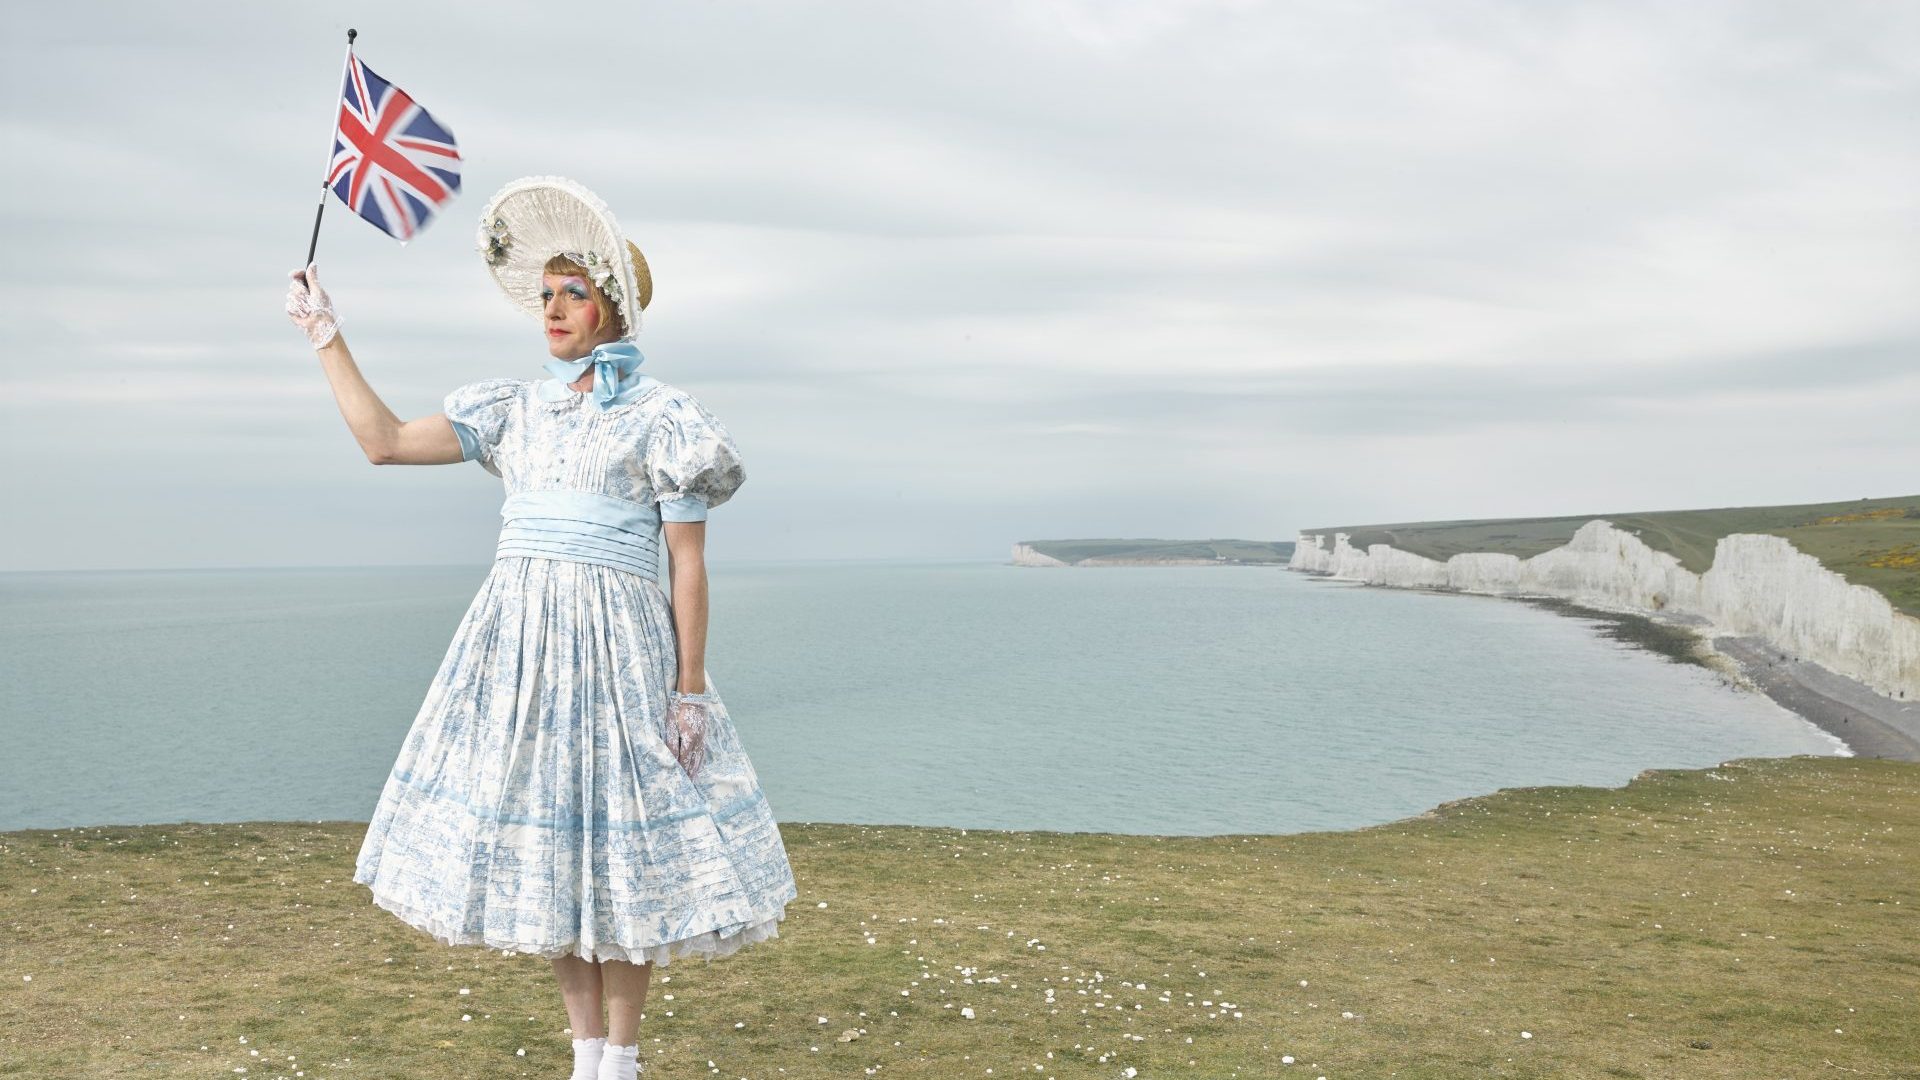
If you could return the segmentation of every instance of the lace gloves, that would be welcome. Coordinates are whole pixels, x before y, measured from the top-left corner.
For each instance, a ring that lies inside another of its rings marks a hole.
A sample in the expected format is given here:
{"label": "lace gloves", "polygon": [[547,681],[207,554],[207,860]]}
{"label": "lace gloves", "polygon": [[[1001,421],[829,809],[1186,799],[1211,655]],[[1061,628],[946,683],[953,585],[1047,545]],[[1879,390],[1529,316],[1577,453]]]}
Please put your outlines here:
{"label": "lace gloves", "polygon": [[705,760],[707,741],[718,699],[711,691],[698,694],[688,694],[675,690],[669,692],[669,705],[663,735],[669,748],[689,776],[695,776]]}
{"label": "lace gloves", "polygon": [[291,271],[286,307],[286,311],[292,321],[304,331],[313,347],[319,349],[329,343],[337,333],[338,319],[334,312],[330,297],[321,286],[317,278],[317,264],[310,263],[306,269]]}

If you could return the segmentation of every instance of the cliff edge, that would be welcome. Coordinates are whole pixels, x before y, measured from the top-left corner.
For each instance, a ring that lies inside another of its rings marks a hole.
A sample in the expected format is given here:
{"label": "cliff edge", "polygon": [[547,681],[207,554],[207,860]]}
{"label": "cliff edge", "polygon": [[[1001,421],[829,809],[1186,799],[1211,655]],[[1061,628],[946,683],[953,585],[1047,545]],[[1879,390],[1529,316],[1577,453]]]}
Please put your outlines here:
{"label": "cliff edge", "polygon": [[1781,536],[1737,533],[1717,538],[1710,567],[1702,574],[1688,569],[1672,554],[1653,550],[1637,536],[1596,517],[1580,527],[1567,543],[1525,558],[1493,552],[1463,552],[1439,561],[1375,542],[1360,550],[1348,543],[1349,532],[1337,532],[1330,547],[1318,534],[1301,532],[1287,568],[1382,586],[1441,589],[1489,595],[1548,595],[1595,607],[1698,616],[1712,624],[1715,633],[1757,637],[1780,649],[1862,683],[1879,694],[1908,701],[1920,700],[1920,620],[1898,611],[1881,591],[1847,581]]}
{"label": "cliff edge", "polygon": [[1076,539],[1039,539],[1014,542],[1010,561],[1013,565],[1046,567],[1250,565],[1284,567],[1293,554],[1294,543],[1290,541],[1261,541],[1230,538],[1186,539],[1138,538],[1084,538]]}

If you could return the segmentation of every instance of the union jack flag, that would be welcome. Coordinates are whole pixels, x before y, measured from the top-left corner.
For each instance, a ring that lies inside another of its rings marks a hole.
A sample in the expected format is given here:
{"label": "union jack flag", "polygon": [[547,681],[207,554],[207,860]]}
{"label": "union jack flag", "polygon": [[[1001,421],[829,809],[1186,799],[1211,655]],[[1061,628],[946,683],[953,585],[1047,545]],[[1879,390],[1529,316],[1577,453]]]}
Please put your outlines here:
{"label": "union jack flag", "polygon": [[343,202],[362,217],[391,236],[404,241],[415,235],[460,188],[460,158],[453,135],[401,89],[381,78],[350,53],[327,183]]}

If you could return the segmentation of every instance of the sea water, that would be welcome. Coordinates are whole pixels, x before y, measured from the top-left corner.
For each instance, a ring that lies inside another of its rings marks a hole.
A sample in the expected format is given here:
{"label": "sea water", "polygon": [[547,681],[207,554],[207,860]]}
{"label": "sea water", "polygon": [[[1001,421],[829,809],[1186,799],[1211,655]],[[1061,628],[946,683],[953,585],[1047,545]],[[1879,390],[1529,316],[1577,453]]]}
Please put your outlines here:
{"label": "sea water", "polygon": [[[1599,637],[1592,623],[1501,599],[1363,587],[1269,567],[1025,568],[994,562],[711,563],[708,665],[779,820],[1155,834],[1277,833],[1352,827],[1395,820],[1451,799],[1527,784],[1621,785],[1642,769],[1702,767],[1735,757],[1836,753],[1836,741],[1762,696],[1730,687],[1720,676]],[[485,566],[0,574],[0,830],[108,824],[367,819],[451,636],[486,571]]]}

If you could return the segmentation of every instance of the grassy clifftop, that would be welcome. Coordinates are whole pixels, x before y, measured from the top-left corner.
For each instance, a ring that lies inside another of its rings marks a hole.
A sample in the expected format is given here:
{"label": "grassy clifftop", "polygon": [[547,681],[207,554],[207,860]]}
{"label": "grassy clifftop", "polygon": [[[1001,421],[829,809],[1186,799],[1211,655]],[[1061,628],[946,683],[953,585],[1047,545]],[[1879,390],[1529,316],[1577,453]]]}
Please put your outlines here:
{"label": "grassy clifftop", "polygon": [[[1920,1030],[1911,1022],[1920,940],[1920,763],[1798,756],[1644,774],[1624,788],[1515,788],[1372,829],[1276,836],[1166,837],[811,824],[782,826],[802,893],[775,939],[711,965],[683,961],[657,970],[641,1035],[642,1057],[658,1075],[772,1078],[853,1077],[1175,1077],[1589,1077],[1920,1076]],[[440,946],[374,907],[349,875],[364,825],[343,822],[125,827],[0,833],[0,1075],[192,1077],[551,1077],[565,1074],[570,1052],[551,972],[539,959]]]}
{"label": "grassy clifftop", "polygon": [[1717,540],[1734,532],[1779,535],[1849,581],[1879,590],[1900,610],[1920,617],[1920,494],[1897,497],[1799,505],[1592,514],[1558,517],[1466,520],[1385,524],[1302,530],[1304,534],[1322,536],[1330,548],[1335,533],[1345,532],[1356,549],[1378,542],[1438,561],[1464,552],[1495,552],[1527,558],[1566,543],[1583,524],[1600,517],[1637,536],[1652,549],[1674,555],[1685,568],[1700,574],[1710,568]]}
{"label": "grassy clifftop", "polygon": [[1086,539],[1025,540],[1019,542],[1039,553],[1072,564],[1092,558],[1152,560],[1198,559],[1242,563],[1286,563],[1291,559],[1294,541],[1263,541],[1232,539],[1185,540],[1141,538],[1126,539],[1096,538]]}

